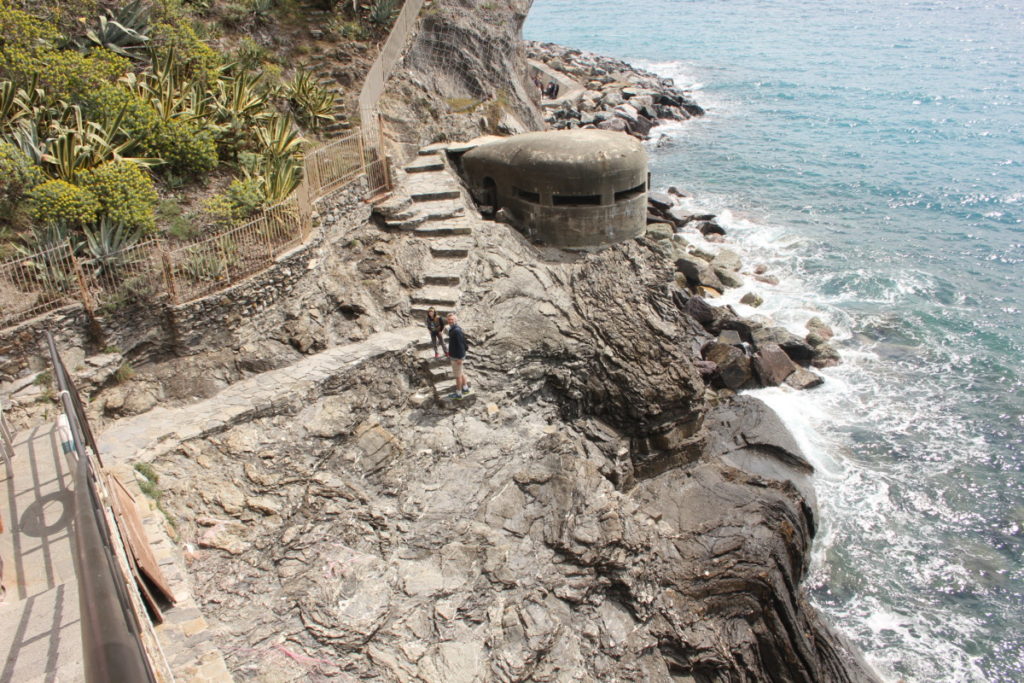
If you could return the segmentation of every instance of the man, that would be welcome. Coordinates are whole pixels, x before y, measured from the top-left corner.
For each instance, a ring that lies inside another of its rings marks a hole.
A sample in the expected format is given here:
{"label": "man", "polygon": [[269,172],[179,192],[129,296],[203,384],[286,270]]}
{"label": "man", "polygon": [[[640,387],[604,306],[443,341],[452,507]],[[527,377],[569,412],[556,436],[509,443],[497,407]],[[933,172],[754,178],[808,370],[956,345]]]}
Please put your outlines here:
{"label": "man", "polygon": [[447,316],[447,323],[449,328],[448,351],[455,380],[455,391],[447,396],[451,399],[460,399],[470,391],[463,368],[468,346],[462,328],[458,325],[455,313],[451,312]]}

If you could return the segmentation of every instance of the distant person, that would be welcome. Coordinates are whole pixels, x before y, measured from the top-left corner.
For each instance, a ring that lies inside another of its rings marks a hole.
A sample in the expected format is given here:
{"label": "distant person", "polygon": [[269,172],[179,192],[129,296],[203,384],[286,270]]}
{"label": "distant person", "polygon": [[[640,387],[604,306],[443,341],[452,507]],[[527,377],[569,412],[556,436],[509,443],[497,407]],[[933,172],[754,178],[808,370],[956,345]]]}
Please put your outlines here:
{"label": "distant person", "polygon": [[452,370],[455,381],[455,391],[447,396],[451,399],[460,399],[471,391],[464,372],[464,363],[468,349],[468,345],[463,330],[458,324],[456,314],[450,311],[447,315],[447,324],[449,329],[448,344],[448,352],[451,362]]}
{"label": "distant person", "polygon": [[442,352],[447,356],[448,352],[443,337],[442,333],[445,327],[445,321],[442,317],[438,315],[434,307],[429,307],[426,317],[426,326],[430,333],[435,358],[441,357],[437,350],[439,345]]}

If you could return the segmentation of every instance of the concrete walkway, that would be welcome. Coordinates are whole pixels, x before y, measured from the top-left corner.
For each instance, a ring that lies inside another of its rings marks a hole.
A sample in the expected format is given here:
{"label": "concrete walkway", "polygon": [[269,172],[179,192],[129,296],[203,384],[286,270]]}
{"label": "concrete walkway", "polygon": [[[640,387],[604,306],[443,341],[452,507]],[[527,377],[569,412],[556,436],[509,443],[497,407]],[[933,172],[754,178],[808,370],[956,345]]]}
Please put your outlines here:
{"label": "concrete walkway", "polygon": [[266,413],[281,402],[288,402],[316,391],[332,378],[373,357],[410,348],[424,337],[424,331],[419,325],[373,334],[364,341],[331,348],[289,366],[266,372],[231,384],[212,398],[177,408],[158,407],[140,415],[115,422],[98,437],[100,452],[106,464],[120,464],[145,459],[145,451],[171,438],[173,443],[219,433],[229,424]]}
{"label": "concrete walkway", "polygon": [[6,653],[0,672],[0,682],[84,681],[77,586],[73,555],[71,470],[73,463],[63,454],[58,433],[53,425],[42,425],[14,436],[13,477],[0,470],[0,483],[4,531],[0,536],[0,557],[3,563],[3,583],[7,591],[0,603],[0,650]]}
{"label": "concrete walkway", "polygon": [[545,84],[551,81],[559,83],[559,95],[554,99],[543,98],[541,103],[544,108],[555,108],[566,102],[575,103],[582,95],[585,90],[584,86],[566,75],[551,68],[541,61],[530,59],[528,61],[529,66],[540,74],[540,80]]}

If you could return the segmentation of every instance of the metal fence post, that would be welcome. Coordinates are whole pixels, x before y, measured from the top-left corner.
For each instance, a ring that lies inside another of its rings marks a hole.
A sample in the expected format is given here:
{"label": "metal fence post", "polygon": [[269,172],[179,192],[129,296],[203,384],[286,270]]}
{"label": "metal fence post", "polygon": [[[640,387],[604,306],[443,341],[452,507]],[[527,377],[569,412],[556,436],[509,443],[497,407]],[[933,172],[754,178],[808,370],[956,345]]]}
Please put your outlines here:
{"label": "metal fence post", "polygon": [[179,299],[177,287],[175,279],[172,257],[169,250],[165,246],[161,245],[160,252],[161,262],[165,286],[170,302],[174,305],[179,304]]}
{"label": "metal fence post", "polygon": [[95,316],[96,303],[91,294],[85,274],[78,261],[71,244],[69,240],[67,245],[70,262],[75,273],[80,293],[80,297],[83,305],[87,313],[91,318]]}

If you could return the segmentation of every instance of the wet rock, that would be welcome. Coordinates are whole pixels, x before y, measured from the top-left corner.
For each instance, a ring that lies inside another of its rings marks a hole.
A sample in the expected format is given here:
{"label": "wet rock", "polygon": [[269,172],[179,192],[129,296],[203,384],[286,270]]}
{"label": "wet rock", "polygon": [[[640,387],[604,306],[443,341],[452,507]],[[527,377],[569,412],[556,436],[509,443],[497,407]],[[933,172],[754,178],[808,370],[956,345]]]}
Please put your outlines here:
{"label": "wet rock", "polygon": [[724,387],[735,390],[742,388],[750,382],[753,377],[750,359],[743,350],[734,346],[715,342],[707,346],[703,355],[704,359],[714,363],[717,367],[717,376]]}
{"label": "wet rock", "polygon": [[653,210],[663,215],[675,206],[675,202],[672,196],[664,193],[656,192],[648,192],[648,204]]}
{"label": "wet rock", "polygon": [[804,368],[798,367],[795,371],[786,378],[785,383],[789,386],[795,389],[801,390],[813,388],[819,386],[824,383],[824,378],[810,370]]}
{"label": "wet rock", "polygon": [[834,334],[833,329],[818,317],[812,317],[805,325],[809,332],[817,335],[824,340],[827,341],[833,338]]}
{"label": "wet rock", "polygon": [[756,348],[760,349],[767,345],[776,345],[782,348],[791,359],[803,365],[809,364],[815,356],[815,350],[803,340],[783,328],[775,327],[764,327],[752,330],[752,340]]}
{"label": "wet rock", "polygon": [[722,269],[735,272],[739,271],[742,266],[742,262],[740,256],[734,251],[727,249],[721,249],[714,257],[712,261],[712,266]]}
{"label": "wet rock", "polygon": [[760,346],[753,356],[753,367],[762,385],[767,386],[778,386],[795,370],[796,366],[786,353],[777,345],[769,343]]}
{"label": "wet rock", "polygon": [[821,368],[831,367],[840,364],[841,357],[838,351],[830,344],[824,343],[813,348],[810,362],[814,367]]}
{"label": "wet rock", "polygon": [[711,287],[719,291],[724,289],[723,284],[708,262],[702,259],[686,256],[681,256],[675,261],[676,270],[684,274],[688,281],[693,285],[702,285],[707,287]]}
{"label": "wet rock", "polygon": [[760,307],[763,303],[763,298],[755,292],[751,291],[743,295],[740,300],[740,303],[753,307]]}
{"label": "wet rock", "polygon": [[725,235],[725,229],[714,220],[700,220],[688,224],[688,227],[693,227],[703,234],[705,237],[713,235]]}
{"label": "wet rock", "polygon": [[735,288],[742,287],[745,283],[743,279],[736,271],[719,267],[713,267],[713,271],[721,283],[726,287]]}

